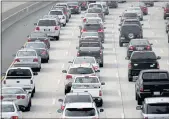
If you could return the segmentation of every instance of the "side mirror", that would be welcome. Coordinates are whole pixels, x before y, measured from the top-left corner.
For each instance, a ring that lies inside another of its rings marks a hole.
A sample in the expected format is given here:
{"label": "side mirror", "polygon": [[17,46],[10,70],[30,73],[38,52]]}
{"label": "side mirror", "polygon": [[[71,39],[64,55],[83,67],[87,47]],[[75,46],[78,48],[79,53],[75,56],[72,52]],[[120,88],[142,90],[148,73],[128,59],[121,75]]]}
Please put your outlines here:
{"label": "side mirror", "polygon": [[125,57],[126,60],[129,60],[129,57]]}
{"label": "side mirror", "polygon": [[2,73],[1,76],[5,76],[6,74],[7,73]]}
{"label": "side mirror", "polygon": [[68,63],[74,63],[72,61],[68,61]]}
{"label": "side mirror", "polygon": [[33,72],[33,75],[38,75],[38,73],[37,72]]}
{"label": "side mirror", "polygon": [[121,24],[118,25],[121,26]]}
{"label": "side mirror", "polygon": [[121,17],[123,16],[118,16]]}
{"label": "side mirror", "polygon": [[165,8],[163,7],[162,7],[163,9]]}
{"label": "side mirror", "polygon": [[59,102],[63,102],[63,99],[58,99]]}
{"label": "side mirror", "polygon": [[62,70],[62,73],[67,73],[67,71],[66,70]]}
{"label": "side mirror", "polygon": [[37,25],[37,23],[34,23],[34,25]]}
{"label": "side mirror", "polygon": [[62,109],[58,109],[57,111],[58,113],[62,113],[63,112]]}
{"label": "side mirror", "polygon": [[102,82],[101,85],[105,85],[105,82]]}
{"label": "side mirror", "polygon": [[76,47],[76,49],[79,49],[79,47]]}
{"label": "side mirror", "polygon": [[29,36],[30,35],[26,36],[29,37]]}
{"label": "side mirror", "polygon": [[82,26],[79,26],[79,29],[82,29]]}
{"label": "side mirror", "polygon": [[24,46],[20,47],[23,48],[24,48]]}
{"label": "side mirror", "polygon": [[161,57],[159,56],[157,56],[157,59],[161,59]]}
{"label": "side mirror", "polygon": [[120,31],[120,27],[118,30]]}
{"label": "side mirror", "polygon": [[104,109],[100,109],[100,112],[104,112]]}
{"label": "side mirror", "polygon": [[11,55],[14,57],[17,55],[15,54]]}
{"label": "side mirror", "polygon": [[142,110],[142,106],[138,106],[137,105],[136,110]]}

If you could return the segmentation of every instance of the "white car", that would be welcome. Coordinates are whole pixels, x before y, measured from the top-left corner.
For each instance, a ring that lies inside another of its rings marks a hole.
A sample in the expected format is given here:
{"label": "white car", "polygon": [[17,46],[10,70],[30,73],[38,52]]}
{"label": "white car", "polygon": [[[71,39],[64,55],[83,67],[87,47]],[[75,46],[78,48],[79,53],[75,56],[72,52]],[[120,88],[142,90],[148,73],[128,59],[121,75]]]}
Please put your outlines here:
{"label": "white car", "polygon": [[60,22],[65,28],[66,24],[66,17],[63,12],[64,11],[60,9],[56,9],[54,10],[50,10],[48,14],[49,15],[57,15],[59,17],[60,21]]}
{"label": "white car", "polygon": [[102,9],[102,12],[104,10],[103,5],[100,3],[91,3],[88,5],[88,9],[91,8],[98,8]]}
{"label": "white car", "polygon": [[86,18],[86,23],[90,23],[95,22],[93,23],[97,22],[103,25],[104,25],[105,21],[104,23],[100,17],[88,17],[90,18]]}
{"label": "white car", "polygon": [[129,11],[131,11],[137,13],[137,14],[142,22],[143,18],[143,13],[140,7],[130,7],[126,10]]}
{"label": "white car", "polygon": [[65,109],[64,107],[63,113],[61,109],[57,111],[60,113],[62,112],[62,117],[60,118],[65,119],[98,119],[100,117],[99,113],[105,111],[102,109],[98,110],[94,103],[68,103],[70,104],[66,104]]}
{"label": "white car", "polygon": [[99,17],[100,18],[98,14],[96,13],[86,13],[85,15],[81,17],[83,19],[82,22],[86,22],[87,18],[93,17],[97,17],[98,18]]}
{"label": "white car", "polygon": [[38,23],[34,23],[35,26],[36,24],[35,31],[37,32],[41,32],[46,33],[48,37],[55,40],[59,40],[60,32],[61,29],[60,22],[57,22],[59,21],[55,19],[57,18],[42,18],[44,19],[39,19]]}
{"label": "white car", "polygon": [[0,104],[1,108],[1,112],[0,115],[1,119],[22,119],[22,113],[19,108],[14,102],[6,101],[2,101]]}

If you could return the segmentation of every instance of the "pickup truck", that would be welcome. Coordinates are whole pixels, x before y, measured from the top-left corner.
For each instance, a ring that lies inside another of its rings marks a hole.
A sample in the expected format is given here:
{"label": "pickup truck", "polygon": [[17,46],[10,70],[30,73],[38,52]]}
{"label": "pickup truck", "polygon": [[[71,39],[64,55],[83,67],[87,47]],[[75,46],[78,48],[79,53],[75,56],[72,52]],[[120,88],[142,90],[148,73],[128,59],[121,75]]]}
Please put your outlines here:
{"label": "pickup truck", "polygon": [[35,88],[34,75],[35,75],[39,74],[36,72],[32,72],[32,69],[28,67],[13,67],[9,68],[6,72],[6,73],[1,74],[4,76],[4,80],[1,82],[3,83],[2,86],[5,87],[20,87],[27,91],[27,92],[31,93],[31,97],[33,97],[35,92]]}
{"label": "pickup truck", "polygon": [[103,103],[102,94],[103,94],[102,89],[102,85],[106,85],[105,84],[103,81],[102,84],[97,76],[80,76],[75,78],[73,84],[72,82],[71,92],[76,92],[78,93],[83,92],[87,92],[91,94],[93,98],[94,102],[95,102],[97,107],[101,107]]}

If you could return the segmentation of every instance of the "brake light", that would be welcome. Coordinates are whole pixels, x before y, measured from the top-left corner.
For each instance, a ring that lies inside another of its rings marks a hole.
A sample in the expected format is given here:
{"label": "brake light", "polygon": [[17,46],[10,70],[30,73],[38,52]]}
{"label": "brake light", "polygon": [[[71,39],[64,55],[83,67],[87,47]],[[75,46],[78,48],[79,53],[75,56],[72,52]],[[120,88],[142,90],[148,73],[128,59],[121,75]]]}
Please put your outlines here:
{"label": "brake light", "polygon": [[59,26],[57,26],[56,25],[55,30],[59,30]]}
{"label": "brake light", "polygon": [[39,30],[40,30],[40,27],[37,27],[34,29]]}
{"label": "brake light", "polygon": [[86,2],[84,2],[83,1],[82,6],[85,6],[86,4]]}
{"label": "brake light", "polygon": [[99,96],[102,96],[102,93],[100,89],[99,94]]}
{"label": "brake light", "polygon": [[81,32],[86,32],[87,30],[86,29],[82,29]]}
{"label": "brake light", "polygon": [[128,69],[131,69],[132,66],[130,62],[128,65]]}
{"label": "brake light", "polygon": [[23,96],[21,96],[22,99],[26,99],[25,98],[24,94]]}
{"label": "brake light", "polygon": [[31,39],[28,39],[28,42],[31,42]]}
{"label": "brake light", "polygon": [[140,92],[143,92],[145,90],[142,88],[140,88]]}
{"label": "brake light", "polygon": [[20,60],[19,59],[15,59],[15,62],[20,62]]}
{"label": "brake light", "polygon": [[38,62],[38,59],[36,58],[32,61],[34,62]]}
{"label": "brake light", "polygon": [[104,32],[104,30],[103,29],[99,29],[98,32]]}
{"label": "brake light", "polygon": [[144,117],[144,119],[148,119],[148,117]]}
{"label": "brake light", "polygon": [[17,99],[20,99],[21,97],[22,96],[17,96]]}
{"label": "brake light", "polygon": [[12,116],[11,119],[18,119],[18,116]]}
{"label": "brake light", "polygon": [[77,55],[78,56],[81,54],[78,52]]}
{"label": "brake light", "polygon": [[3,100],[3,98],[5,97],[1,96],[1,100]]}
{"label": "brake light", "polygon": [[79,8],[77,7],[79,6],[74,6],[75,9]]}
{"label": "brake light", "polygon": [[66,79],[72,79],[72,75],[66,75]]}
{"label": "brake light", "polygon": [[135,47],[131,46],[130,45],[129,50],[134,50],[134,48]]}
{"label": "brake light", "polygon": [[84,17],[83,22],[86,22],[86,18],[85,19]]}
{"label": "brake light", "polygon": [[165,8],[164,11],[167,12],[169,11],[169,9],[167,8]]}
{"label": "brake light", "polygon": [[6,80],[4,80],[3,83],[6,84]]}
{"label": "brake light", "polygon": [[33,84],[33,80],[30,80],[30,84]]}
{"label": "brake light", "polygon": [[41,54],[44,55],[47,53],[46,50],[43,50]]}
{"label": "brake light", "polygon": [[64,110],[65,106],[61,106],[61,110]]}
{"label": "brake light", "polygon": [[147,46],[146,49],[149,50],[152,48],[149,46]]}

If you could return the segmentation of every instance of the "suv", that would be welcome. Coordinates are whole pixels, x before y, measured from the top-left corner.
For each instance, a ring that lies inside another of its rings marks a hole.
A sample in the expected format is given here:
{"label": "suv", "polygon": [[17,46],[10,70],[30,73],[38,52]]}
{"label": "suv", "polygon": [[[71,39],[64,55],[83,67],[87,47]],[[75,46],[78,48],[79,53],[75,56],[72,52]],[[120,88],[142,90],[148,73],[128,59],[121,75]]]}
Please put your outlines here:
{"label": "suv", "polygon": [[169,3],[167,3],[166,3],[164,8],[163,6],[164,11],[163,15],[164,13],[164,16],[163,18],[166,19],[168,16],[169,18]]}
{"label": "suv", "polygon": [[96,58],[96,60],[101,68],[102,67],[103,67],[104,62],[103,58],[104,60],[103,55],[103,49],[105,49],[101,46],[103,45],[98,42],[91,42],[87,41],[89,42],[80,42],[79,47],[77,47],[78,51],[77,52],[77,56],[91,56]]}
{"label": "suv", "polygon": [[[150,69],[159,69],[159,62],[157,60],[162,58],[160,56],[156,56],[156,54],[152,51],[134,51],[131,55],[130,60],[128,66],[128,81],[132,81],[133,80],[133,76],[138,76],[141,70]],[[130,58],[126,57],[126,61],[127,60]]]}
{"label": "suv", "polygon": [[52,18],[42,18],[44,19],[39,19],[38,23],[33,24],[36,25],[35,31],[38,32],[43,32],[47,34],[48,36],[48,37],[52,38],[56,40],[59,40],[60,32],[61,27],[60,24],[56,19]]}
{"label": "suv", "polygon": [[80,30],[80,35],[84,32],[98,32],[100,39],[101,37],[101,42],[104,43],[105,36],[104,29],[107,28],[102,25],[104,24],[96,23],[86,23],[81,26],[79,26]]}
{"label": "suv", "polygon": [[121,17],[121,21],[120,19],[121,23],[126,19],[139,19],[139,18],[136,12],[129,11],[125,11],[122,16],[118,16]]}
{"label": "suv", "polygon": [[139,39],[143,38],[143,33],[142,29],[139,25],[135,24],[125,24],[121,26],[119,38],[119,46],[122,47],[123,45],[123,43],[129,43],[131,39],[134,39],[139,38],[137,39],[141,38]]}
{"label": "suv", "polygon": [[[62,73],[66,73],[66,79],[64,83],[65,87],[65,94],[69,93],[71,90],[72,83],[73,81],[76,76],[90,76],[97,75],[92,65],[87,63],[85,64],[74,64],[69,67],[68,71],[64,70],[63,69]],[[100,72],[99,70],[98,72]]]}
{"label": "suv", "polygon": [[135,84],[135,97],[137,101],[138,105],[141,105],[145,98],[150,97],[165,96],[169,97],[169,72],[166,70],[153,69],[149,70],[144,70],[140,72],[139,76],[134,79],[138,79],[137,80]]}

